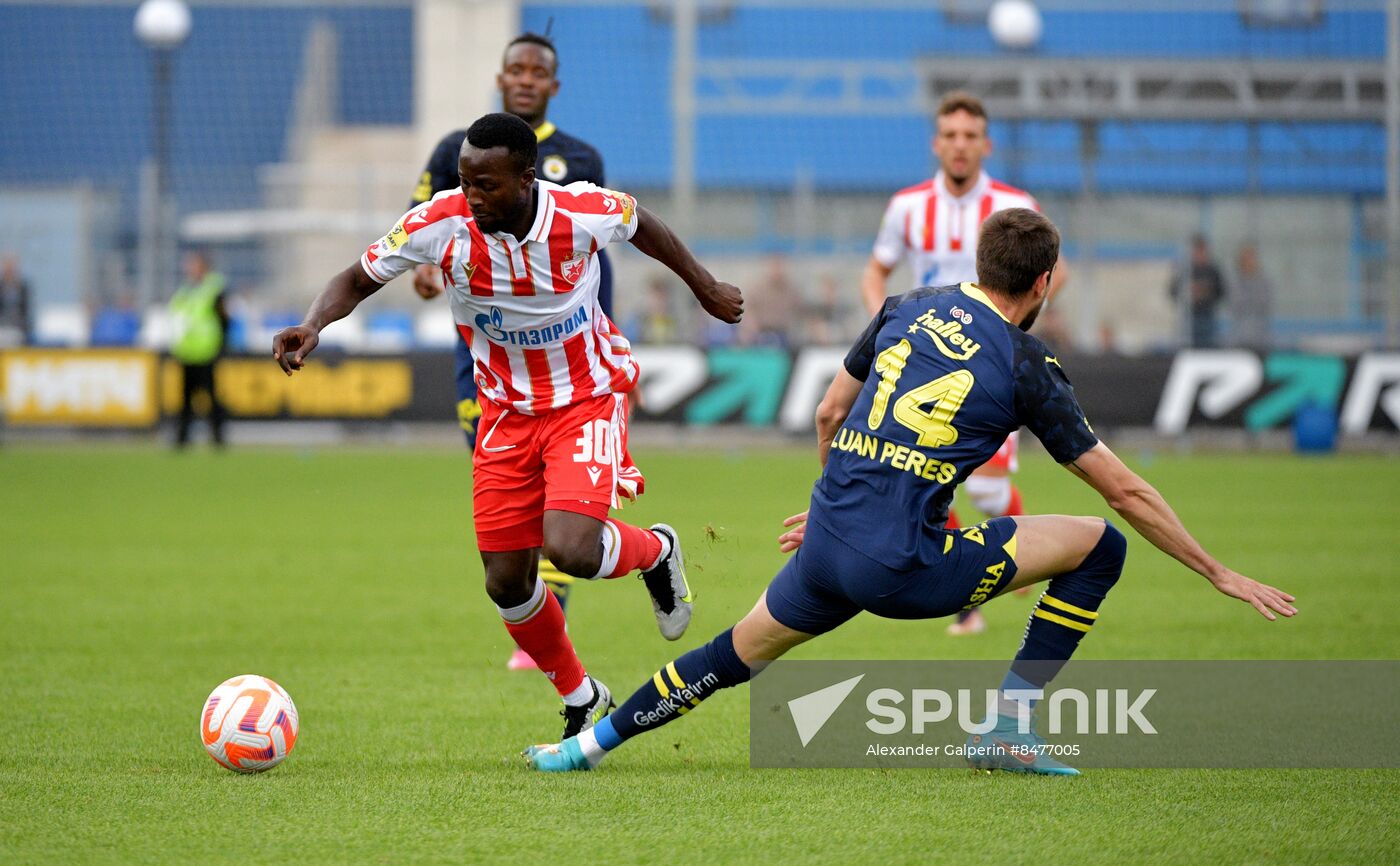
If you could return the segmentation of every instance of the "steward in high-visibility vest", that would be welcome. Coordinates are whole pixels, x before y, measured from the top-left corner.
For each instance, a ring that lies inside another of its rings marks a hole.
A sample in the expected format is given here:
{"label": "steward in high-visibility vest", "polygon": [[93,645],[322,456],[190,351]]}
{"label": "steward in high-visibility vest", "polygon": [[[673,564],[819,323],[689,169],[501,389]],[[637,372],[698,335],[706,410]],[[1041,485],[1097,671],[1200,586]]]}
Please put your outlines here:
{"label": "steward in high-visibility vest", "polygon": [[169,302],[175,330],[170,353],[183,367],[183,399],[177,430],[176,445],[181,448],[188,442],[189,428],[194,416],[194,397],[197,392],[206,392],[210,403],[209,420],[213,442],[217,445],[223,444],[223,422],[226,415],[215,388],[214,368],[224,346],[228,322],[223,297],[225,285],[223,276],[210,270],[209,261],[202,252],[190,252],[184,259],[185,280]]}
{"label": "steward in high-visibility vest", "polygon": [[221,352],[224,340],[225,319],[220,313],[225,282],[219,273],[209,272],[198,283],[181,285],[170,302],[170,310],[174,319],[174,341],[171,348],[172,355],[183,364],[196,365],[211,364]]}

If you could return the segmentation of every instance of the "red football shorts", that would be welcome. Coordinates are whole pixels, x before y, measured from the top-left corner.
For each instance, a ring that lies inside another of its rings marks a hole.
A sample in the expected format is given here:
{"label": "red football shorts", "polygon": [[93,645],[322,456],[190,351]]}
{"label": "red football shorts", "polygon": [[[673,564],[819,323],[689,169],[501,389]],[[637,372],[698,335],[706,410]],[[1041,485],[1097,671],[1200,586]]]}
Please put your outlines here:
{"label": "red football shorts", "polygon": [[982,467],[1001,471],[1006,474],[1018,472],[1018,440],[1019,430],[1010,434],[993,457],[986,462]]}
{"label": "red football shorts", "polygon": [[474,465],[474,519],[478,548],[483,551],[513,551],[543,546],[543,515],[546,510],[570,511],[603,520],[622,498],[634,499],[643,492],[644,479],[627,452],[627,397],[619,393],[593,398],[537,416],[525,415],[482,398]]}

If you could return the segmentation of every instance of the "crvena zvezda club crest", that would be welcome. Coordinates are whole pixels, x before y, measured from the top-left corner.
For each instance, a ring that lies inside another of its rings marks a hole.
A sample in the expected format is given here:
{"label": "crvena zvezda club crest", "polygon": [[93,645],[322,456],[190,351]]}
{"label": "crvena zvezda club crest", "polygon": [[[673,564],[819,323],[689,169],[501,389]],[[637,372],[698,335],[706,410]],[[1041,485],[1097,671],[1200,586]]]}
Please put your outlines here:
{"label": "crvena zvezda club crest", "polygon": [[561,263],[561,275],[571,285],[576,284],[583,274],[587,264],[588,258],[586,253],[576,251]]}

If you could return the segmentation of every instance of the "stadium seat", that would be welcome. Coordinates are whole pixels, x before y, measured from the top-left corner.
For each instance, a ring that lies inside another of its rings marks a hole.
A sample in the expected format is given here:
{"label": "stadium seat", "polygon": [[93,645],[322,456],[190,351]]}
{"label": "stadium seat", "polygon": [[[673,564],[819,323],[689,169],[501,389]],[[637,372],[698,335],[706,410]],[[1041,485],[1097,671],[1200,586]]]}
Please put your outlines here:
{"label": "stadium seat", "polygon": [[254,345],[250,342],[251,330],[247,317],[242,315],[230,315],[228,329],[226,337],[226,346],[228,350],[239,352],[249,352]]}
{"label": "stadium seat", "polygon": [[34,319],[33,339],[35,344],[41,346],[68,347],[79,347],[87,345],[90,333],[90,324],[85,310],[81,305],[73,304],[47,305],[39,308]]}
{"label": "stadium seat", "polygon": [[106,307],[99,310],[93,317],[89,344],[93,346],[118,347],[132,346],[136,343],[142,327],[140,316],[136,310]]}

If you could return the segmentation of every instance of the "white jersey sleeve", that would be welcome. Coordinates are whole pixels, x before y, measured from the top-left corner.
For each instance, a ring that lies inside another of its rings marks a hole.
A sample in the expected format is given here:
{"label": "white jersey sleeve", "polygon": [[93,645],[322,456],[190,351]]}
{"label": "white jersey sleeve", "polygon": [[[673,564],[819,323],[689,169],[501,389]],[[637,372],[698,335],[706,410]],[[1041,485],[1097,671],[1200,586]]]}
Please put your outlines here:
{"label": "white jersey sleeve", "polygon": [[424,204],[406,212],[387,234],[371,245],[360,258],[360,265],[371,278],[381,283],[386,283],[416,266],[438,261],[443,248],[443,231],[433,229],[438,225],[430,222],[430,204]]}
{"label": "white jersey sleeve", "polygon": [[552,194],[557,207],[568,214],[576,224],[582,226],[595,241],[594,252],[610,245],[629,241],[634,237],[639,225],[636,199],[629,194],[601,187],[586,181],[578,181],[563,187]]}
{"label": "white jersey sleeve", "polygon": [[904,257],[906,250],[906,213],[908,205],[902,196],[895,196],[890,201],[883,216],[872,252],[873,257],[887,268],[896,268]]}

